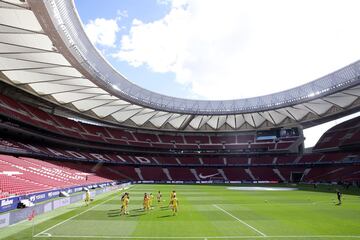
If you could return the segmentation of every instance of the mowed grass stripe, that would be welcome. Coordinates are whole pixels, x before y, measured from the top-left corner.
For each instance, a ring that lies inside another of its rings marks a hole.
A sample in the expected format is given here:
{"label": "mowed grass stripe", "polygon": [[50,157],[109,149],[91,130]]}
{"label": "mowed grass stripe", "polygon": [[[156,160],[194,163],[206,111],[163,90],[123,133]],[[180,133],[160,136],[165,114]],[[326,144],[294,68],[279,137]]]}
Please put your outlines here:
{"label": "mowed grass stripe", "polygon": [[[139,222],[134,233],[133,237],[138,236],[154,236],[159,237],[163,236],[182,237],[186,238],[187,236],[198,237],[202,238],[204,236],[222,236],[227,235],[230,233],[236,236],[240,235],[249,236],[255,235],[252,230],[244,226],[240,228],[237,224],[233,224],[234,220],[230,218],[218,216],[223,214],[213,208],[211,204],[206,204],[204,203],[208,196],[219,199],[216,195],[209,193],[206,188],[198,192],[199,186],[194,187],[194,192],[188,191],[184,192],[178,189],[177,186],[168,186],[159,186],[159,188],[162,192],[163,196],[162,208],[155,207],[155,210],[139,216]],[[174,188],[177,193],[177,197],[179,201],[179,212],[176,216],[172,216],[172,212],[167,206],[169,202],[170,193]],[[200,193],[202,194],[203,204],[194,202],[191,193]],[[214,201],[209,202],[214,203]]]}
{"label": "mowed grass stripe", "polygon": [[[263,239],[280,240],[284,239],[301,240],[319,239],[323,240],[350,239],[360,239],[360,201],[359,196],[346,195],[341,206],[335,206],[336,195],[332,193],[299,191],[285,192],[267,192],[263,191],[247,192],[230,190],[225,186],[197,186],[186,185],[186,191],[182,191],[179,185],[137,185],[133,188],[126,191],[130,192],[130,215],[120,216],[120,192],[114,192],[99,198],[92,203],[98,205],[89,211],[86,207],[70,207],[68,212],[35,226],[36,232],[49,228],[69,218],[74,218],[47,231],[51,236],[38,236],[37,239],[90,239],[204,239]],[[168,206],[171,190],[176,190],[180,204],[178,216],[173,216]],[[154,210],[147,212],[142,211],[143,196],[145,192],[154,194]],[[212,205],[216,205],[266,235],[264,236]],[[28,239],[17,236],[30,236],[31,229],[27,229],[27,234],[14,235],[8,239]],[[162,193],[164,201],[157,205],[156,196],[159,189]],[[73,216],[82,212],[87,211],[75,217]]]}
{"label": "mowed grass stripe", "polygon": [[[143,193],[138,191],[134,195],[131,190],[131,199],[130,210],[133,212],[130,218],[123,216],[119,225],[124,222],[134,222],[138,221],[138,225],[134,234],[141,236],[148,236],[158,234],[158,237],[166,235],[170,232],[174,235],[182,235],[185,237],[186,232],[193,233],[194,228],[204,236],[226,235],[214,230],[214,227],[218,227],[217,219],[205,219],[199,212],[194,210],[194,206],[199,205],[199,207],[208,208],[210,203],[214,203],[213,201],[209,201],[212,196],[208,197],[208,192],[203,190],[204,197],[203,202],[199,202],[195,201],[189,196],[188,192],[183,192],[177,188],[172,186],[167,186],[167,188],[161,188],[163,195],[166,200],[165,205],[167,205],[169,192],[173,189],[177,190],[180,202],[180,216],[176,216],[176,223],[170,218],[171,212],[167,209],[163,210],[160,215],[153,212],[145,213],[141,210]],[[258,192],[249,193],[237,192],[221,189],[214,187],[218,191],[210,191],[217,200],[222,198],[225,203],[229,202],[233,205],[232,209],[238,209],[237,212],[253,222],[259,220],[268,220],[268,222],[263,222],[262,224],[273,222],[272,218],[277,216],[273,216],[273,212],[268,216],[263,215],[268,211],[269,204],[264,203],[263,199],[270,199],[275,203],[292,203],[301,199],[305,199],[304,193],[299,193],[293,194]],[[301,225],[286,226],[291,220],[286,222],[280,221],[276,221],[276,217],[274,221],[278,227],[275,229],[281,230],[283,226],[297,231],[292,232],[301,235],[303,232]],[[94,219],[103,220],[102,214],[94,216],[93,211],[89,213],[89,216],[80,217],[85,219]],[[255,202],[257,203],[250,208],[244,208],[244,203]],[[239,233],[230,228],[228,234],[231,233],[236,237]],[[226,228],[229,225],[233,225],[231,221],[227,221],[221,226]],[[120,231],[118,232],[110,232],[113,234],[123,235],[125,233]],[[213,226],[210,234],[204,229]],[[119,200],[112,200],[111,204],[119,203]],[[185,229],[180,232],[173,228]],[[293,206],[295,210],[301,210],[297,206]],[[187,236],[194,236],[192,233]],[[308,210],[312,210],[311,205]],[[279,232],[275,231],[273,235]],[[268,206],[265,210],[264,206]],[[286,231],[283,233],[291,233]]]}
{"label": "mowed grass stripe", "polygon": [[259,230],[254,227],[250,225],[244,221],[233,215],[227,211],[215,204],[213,206],[225,213],[227,214],[238,221],[250,228],[261,235],[265,237],[266,237],[266,234],[265,234]]}
{"label": "mowed grass stripe", "polygon": [[[118,190],[114,193],[112,194],[115,196],[108,196],[111,198],[106,199],[87,209],[86,210],[79,213],[56,224],[40,232],[33,236],[36,237],[37,237],[41,235],[42,234],[46,233],[52,229],[53,229],[81,215],[92,210],[97,207],[102,205],[112,200],[116,197],[118,196],[118,192],[122,192],[126,190],[125,189],[123,190]],[[131,185],[130,187],[132,187]]]}

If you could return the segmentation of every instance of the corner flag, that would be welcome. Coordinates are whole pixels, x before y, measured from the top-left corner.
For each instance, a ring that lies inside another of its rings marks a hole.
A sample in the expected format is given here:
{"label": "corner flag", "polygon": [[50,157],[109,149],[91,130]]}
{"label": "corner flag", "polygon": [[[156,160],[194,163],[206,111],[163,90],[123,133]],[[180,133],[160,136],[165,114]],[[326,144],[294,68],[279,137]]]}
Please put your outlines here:
{"label": "corner flag", "polygon": [[28,220],[31,221],[35,218],[36,214],[34,208],[31,213],[28,217]]}

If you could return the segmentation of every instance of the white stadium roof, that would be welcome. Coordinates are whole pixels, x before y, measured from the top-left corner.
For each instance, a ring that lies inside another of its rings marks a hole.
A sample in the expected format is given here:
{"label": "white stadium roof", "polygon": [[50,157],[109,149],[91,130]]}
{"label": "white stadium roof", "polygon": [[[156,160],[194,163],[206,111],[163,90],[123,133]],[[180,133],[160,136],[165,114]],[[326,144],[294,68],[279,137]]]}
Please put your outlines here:
{"label": "white stadium roof", "polygon": [[116,71],[100,54],[87,38],[76,11],[74,3],[68,0],[30,0],[26,1],[14,0],[0,1],[0,80],[75,112],[100,120],[125,126],[162,130],[203,131],[224,131],[266,129],[274,127],[315,124],[323,119],[328,119],[358,110],[360,103],[360,60],[328,75],[304,85],[278,93],[252,98],[217,101],[193,100],[176,98],[155,93],[133,84]]}

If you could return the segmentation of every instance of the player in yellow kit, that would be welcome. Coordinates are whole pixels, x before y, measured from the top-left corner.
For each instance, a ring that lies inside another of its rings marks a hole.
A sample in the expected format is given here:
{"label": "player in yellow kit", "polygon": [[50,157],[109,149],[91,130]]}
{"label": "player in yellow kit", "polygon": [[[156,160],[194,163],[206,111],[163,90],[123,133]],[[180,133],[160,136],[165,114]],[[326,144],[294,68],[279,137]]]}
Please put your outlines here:
{"label": "player in yellow kit", "polygon": [[124,193],[121,197],[121,206],[126,196],[126,193]]}
{"label": "player in yellow kit", "polygon": [[88,206],[90,202],[90,192],[88,189],[85,194],[85,202],[86,206]]}
{"label": "player in yellow kit", "polygon": [[122,196],[121,201],[122,204],[121,208],[120,215],[125,214],[123,215],[127,215],[129,214],[128,209],[129,199],[129,195],[130,194],[126,193]]}
{"label": "player in yellow kit", "polygon": [[149,209],[153,209],[153,201],[154,197],[152,193],[150,193],[149,198]]}
{"label": "player in yellow kit", "polygon": [[173,208],[172,207],[172,203],[171,205],[172,201],[172,200],[175,196],[176,198],[176,192],[174,189],[170,194],[170,198],[169,207]]}
{"label": "player in yellow kit", "polygon": [[144,211],[148,211],[149,209],[149,197],[147,193],[145,193],[144,196],[143,203],[143,207]]}
{"label": "player in yellow kit", "polygon": [[178,204],[179,206],[178,200],[176,196],[176,195],[172,198],[171,202],[171,206],[173,214],[174,217],[178,211]]}

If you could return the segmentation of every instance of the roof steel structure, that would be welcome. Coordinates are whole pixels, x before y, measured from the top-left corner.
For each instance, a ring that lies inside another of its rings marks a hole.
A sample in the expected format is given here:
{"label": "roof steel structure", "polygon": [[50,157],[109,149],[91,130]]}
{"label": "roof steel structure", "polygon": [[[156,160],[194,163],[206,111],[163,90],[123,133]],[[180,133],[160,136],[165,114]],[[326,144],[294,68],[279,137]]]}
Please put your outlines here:
{"label": "roof steel structure", "polygon": [[97,119],[126,126],[139,127],[148,129],[192,131],[223,131],[263,129],[307,123],[360,109],[360,61],[354,63],[314,81],[289,90],[259,97],[232,100],[212,101],[183,99],[162,95],[142,88],[130,82],[112,67],[101,55],[91,43],[85,33],[73,2],[68,0],[0,0],[0,76],[1,80],[61,106]]}

